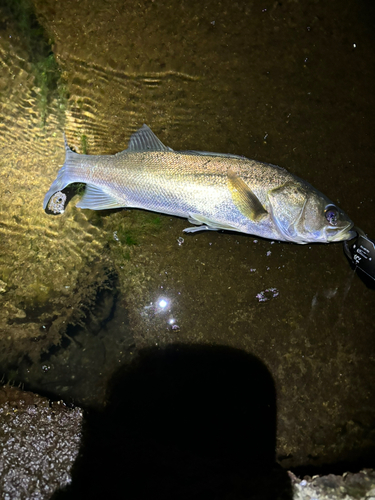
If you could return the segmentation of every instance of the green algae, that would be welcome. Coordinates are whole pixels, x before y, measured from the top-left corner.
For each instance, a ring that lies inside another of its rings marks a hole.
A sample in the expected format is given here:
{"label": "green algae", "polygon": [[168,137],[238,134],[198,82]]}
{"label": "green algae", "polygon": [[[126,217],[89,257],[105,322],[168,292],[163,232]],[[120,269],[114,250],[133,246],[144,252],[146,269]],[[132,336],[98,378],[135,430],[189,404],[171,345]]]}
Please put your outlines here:
{"label": "green algae", "polygon": [[80,138],[81,149],[81,153],[83,154],[87,154],[88,147],[88,143],[87,136],[83,134],[82,134]]}
{"label": "green algae", "polygon": [[109,259],[113,264],[119,276],[120,289],[124,290],[128,288],[130,280],[137,281],[137,277],[144,272],[137,265],[138,255],[155,243],[161,238],[167,217],[150,212],[135,209],[133,210],[124,210],[113,212],[109,214],[104,212],[91,212],[88,214],[91,225],[92,224],[102,231],[106,244],[107,254]]}
{"label": "green algae", "polygon": [[41,126],[45,126],[49,108],[53,100],[57,99],[59,103],[57,114],[61,125],[64,121],[64,112],[66,108],[67,96],[67,90],[66,83],[61,74],[61,70],[52,51],[53,39],[51,39],[40,24],[34,11],[33,3],[29,0],[6,0],[2,3],[0,12],[7,21],[17,30],[24,48],[26,49],[31,66],[31,70],[34,76],[35,88],[37,96],[37,105],[41,118]]}

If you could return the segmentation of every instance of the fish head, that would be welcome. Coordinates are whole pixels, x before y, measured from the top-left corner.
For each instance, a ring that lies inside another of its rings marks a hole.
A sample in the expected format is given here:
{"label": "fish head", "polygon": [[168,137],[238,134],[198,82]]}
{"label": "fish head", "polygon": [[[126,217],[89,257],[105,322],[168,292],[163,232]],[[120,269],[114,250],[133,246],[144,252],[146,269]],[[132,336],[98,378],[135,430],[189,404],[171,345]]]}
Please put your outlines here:
{"label": "fish head", "polygon": [[304,181],[290,181],[268,193],[269,201],[273,220],[285,240],[302,244],[318,242],[325,243],[349,240],[357,235],[352,229],[354,224],[347,215],[324,195]]}

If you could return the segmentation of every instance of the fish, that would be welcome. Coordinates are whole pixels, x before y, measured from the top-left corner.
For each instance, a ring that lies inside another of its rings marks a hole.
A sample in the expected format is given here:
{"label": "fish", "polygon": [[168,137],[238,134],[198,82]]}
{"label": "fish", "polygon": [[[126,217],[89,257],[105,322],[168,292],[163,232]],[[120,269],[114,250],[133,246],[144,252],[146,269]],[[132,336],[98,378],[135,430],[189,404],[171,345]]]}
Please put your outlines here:
{"label": "fish", "polygon": [[123,208],[136,208],[186,218],[193,225],[185,229],[186,234],[204,230],[223,230],[234,231],[268,239],[304,244],[337,242],[352,239],[357,234],[352,229],[354,224],[346,214],[323,194],[307,182],[278,166],[249,159],[243,156],[201,151],[175,151],[161,142],[148,126],[144,125],[131,136],[126,150],[113,155],[89,155],[75,153],[68,145],[64,134],[66,160],[44,198],[43,208],[49,214],[61,214],[65,210],[67,197],[63,191],[70,183],[86,183],[85,192],[76,206],[81,209],[101,210]]}

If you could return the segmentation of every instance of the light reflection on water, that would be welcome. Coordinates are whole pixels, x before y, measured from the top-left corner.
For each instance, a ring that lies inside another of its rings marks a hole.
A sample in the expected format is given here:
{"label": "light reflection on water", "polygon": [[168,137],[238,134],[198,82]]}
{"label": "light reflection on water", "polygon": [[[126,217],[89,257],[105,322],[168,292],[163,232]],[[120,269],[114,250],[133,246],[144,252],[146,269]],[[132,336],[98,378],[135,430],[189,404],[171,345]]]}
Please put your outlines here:
{"label": "light reflection on water", "polygon": [[[169,331],[176,333],[180,332],[180,321],[177,320],[176,311],[176,301],[167,296],[162,296],[156,297],[155,302],[151,302],[141,309],[140,317],[144,319],[146,327],[156,329],[162,325],[167,326]],[[177,295],[181,295],[178,292]],[[173,337],[171,340],[175,340]]]}

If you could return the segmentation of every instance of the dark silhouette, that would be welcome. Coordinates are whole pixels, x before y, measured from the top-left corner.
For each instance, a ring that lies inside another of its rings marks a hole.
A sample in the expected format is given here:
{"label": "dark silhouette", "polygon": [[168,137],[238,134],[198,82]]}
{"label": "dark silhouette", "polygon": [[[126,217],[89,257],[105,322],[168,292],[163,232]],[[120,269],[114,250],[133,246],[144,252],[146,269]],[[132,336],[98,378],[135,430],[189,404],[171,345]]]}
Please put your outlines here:
{"label": "dark silhouette", "polygon": [[275,464],[276,414],[275,388],[271,375],[261,361],[255,357],[238,350],[222,347],[172,345],[164,349],[144,349],[130,366],[119,372],[111,384],[107,406],[103,412],[87,411],[81,455],[74,467],[72,484],[65,490],[57,493],[53,498],[115,498],[138,499],[156,498],[171,499],[292,499],[291,485],[287,473]]}

